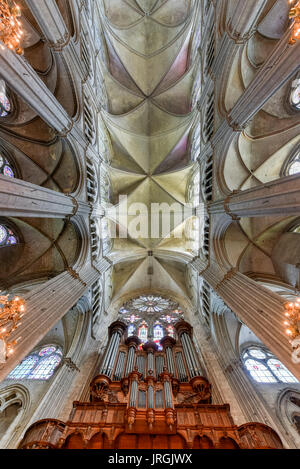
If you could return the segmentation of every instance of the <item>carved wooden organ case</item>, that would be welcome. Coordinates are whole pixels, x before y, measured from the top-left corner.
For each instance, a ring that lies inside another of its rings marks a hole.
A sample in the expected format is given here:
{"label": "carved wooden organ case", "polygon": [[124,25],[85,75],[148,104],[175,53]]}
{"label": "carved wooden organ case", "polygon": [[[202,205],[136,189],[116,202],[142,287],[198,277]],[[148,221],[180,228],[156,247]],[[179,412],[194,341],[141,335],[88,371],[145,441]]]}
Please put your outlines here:
{"label": "carved wooden organ case", "polygon": [[192,327],[184,321],[179,321],[175,326],[177,334],[177,339],[167,336],[161,340],[161,351],[155,342],[149,341],[142,345],[137,336],[127,337],[127,327],[122,321],[116,321],[109,327],[109,340],[98,375],[92,381],[90,387],[90,402],[74,402],[70,420],[66,423],[55,420],[47,419],[37,422],[28,429],[19,448],[59,448],[96,449],[107,448],[116,449],[129,448],[151,449],[218,448],[232,449],[241,448],[282,448],[281,442],[277,434],[268,426],[258,423],[250,423],[237,427],[233,422],[228,404],[220,405],[212,404],[211,386],[201,366],[192,338]]}

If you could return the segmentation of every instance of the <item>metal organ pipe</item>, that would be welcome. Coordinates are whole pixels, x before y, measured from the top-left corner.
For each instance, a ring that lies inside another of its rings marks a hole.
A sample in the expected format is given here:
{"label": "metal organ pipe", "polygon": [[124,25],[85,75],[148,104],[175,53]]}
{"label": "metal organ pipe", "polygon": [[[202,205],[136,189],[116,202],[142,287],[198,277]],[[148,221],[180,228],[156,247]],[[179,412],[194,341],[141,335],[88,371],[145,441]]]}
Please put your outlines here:
{"label": "metal organ pipe", "polygon": [[133,371],[135,354],[135,346],[132,345],[129,347],[128,358],[125,373],[126,378],[132,371]]}

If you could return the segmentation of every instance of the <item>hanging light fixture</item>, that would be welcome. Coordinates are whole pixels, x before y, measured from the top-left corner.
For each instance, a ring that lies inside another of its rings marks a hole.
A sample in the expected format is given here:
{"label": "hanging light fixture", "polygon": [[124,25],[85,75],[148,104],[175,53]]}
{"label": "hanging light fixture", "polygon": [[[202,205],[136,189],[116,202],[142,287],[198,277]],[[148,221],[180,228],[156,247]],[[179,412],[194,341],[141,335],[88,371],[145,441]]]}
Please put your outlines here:
{"label": "hanging light fixture", "polygon": [[296,354],[299,359],[298,354],[300,343],[300,297],[294,302],[288,302],[284,304],[285,309],[284,313],[285,317],[284,325],[286,326],[286,334],[290,337],[290,342]]}
{"label": "hanging light fixture", "polygon": [[293,20],[292,25],[291,35],[289,43],[291,44],[295,44],[300,38],[300,0],[289,0],[289,4],[293,5],[289,13],[289,18]]}
{"label": "hanging light fixture", "polygon": [[19,19],[21,15],[21,10],[19,6],[15,4],[15,2],[11,0],[0,0],[0,41],[11,50],[15,50],[17,54],[21,55],[23,53],[23,49],[20,46],[20,42],[22,37],[24,33],[22,29],[22,24]]}
{"label": "hanging light fixture", "polygon": [[4,363],[9,355],[11,355],[14,351],[14,347],[17,343],[20,338],[9,343],[9,338],[12,333],[20,326],[21,322],[20,322],[25,313],[25,300],[21,299],[20,297],[16,297],[10,300],[8,296],[0,296],[0,363]]}

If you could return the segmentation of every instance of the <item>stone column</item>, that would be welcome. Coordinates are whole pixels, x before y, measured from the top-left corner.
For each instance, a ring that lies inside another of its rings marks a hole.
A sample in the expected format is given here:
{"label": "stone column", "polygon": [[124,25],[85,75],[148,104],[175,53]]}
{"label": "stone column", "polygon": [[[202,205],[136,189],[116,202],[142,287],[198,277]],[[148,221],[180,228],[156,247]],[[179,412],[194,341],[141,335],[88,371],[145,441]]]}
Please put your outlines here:
{"label": "stone column", "polygon": [[255,31],[256,27],[257,21],[264,8],[267,4],[269,0],[247,0],[246,2],[243,0],[234,0],[234,8],[232,14],[227,23],[226,29],[231,38],[235,41],[239,42],[247,40],[251,34]]}
{"label": "stone column", "polygon": [[287,215],[296,215],[300,213],[300,179],[298,174],[290,176],[283,177],[274,181],[243,191],[235,191],[225,199],[211,203],[208,207],[209,214],[226,214],[233,219],[237,219],[241,217],[252,217],[278,215],[282,214]]}
{"label": "stone column", "polygon": [[109,328],[109,344],[103,359],[99,374],[107,376],[111,379],[113,369],[121,339],[126,329],[126,325],[120,321],[115,321]]}
{"label": "stone column", "polygon": [[77,215],[88,215],[91,211],[91,207],[88,203],[78,200],[74,197],[32,184],[19,179],[11,179],[4,176],[0,175],[0,211],[2,216],[27,217],[60,218]]}
{"label": "stone column", "polygon": [[8,48],[0,49],[0,61],[1,73],[10,88],[16,92],[48,125],[57,131],[60,135],[72,135],[75,139],[84,149],[87,147],[86,138],[76,122],[69,116],[65,110],[28,62],[23,57],[16,54]]}
{"label": "stone column", "polygon": [[299,70],[300,40],[294,45],[289,45],[290,32],[290,28],[277,44],[270,56],[259,69],[255,76],[242,95],[238,100],[229,114],[228,121],[233,128],[243,128],[247,123],[264,105],[271,96],[290,78]]}
{"label": "stone column", "polygon": [[69,33],[59,9],[55,0],[26,0],[26,2],[31,11],[41,28],[45,36],[49,41],[51,47],[55,48],[57,50],[61,50],[68,42],[70,38]]}
{"label": "stone column", "polygon": [[175,344],[176,344],[176,340],[173,338],[169,336],[165,336],[161,341],[161,345],[162,345],[166,354],[168,369],[169,372],[174,378],[175,374],[175,368],[173,354],[172,350]]}
{"label": "stone column", "polygon": [[191,378],[198,376],[202,376],[203,374],[198,358],[194,349],[194,345],[192,339],[192,328],[189,324],[184,321],[179,321],[175,326],[175,327],[180,338],[185,356],[188,366]]}
{"label": "stone column", "polygon": [[13,369],[18,365],[23,358],[27,356],[40,341],[77,302],[84,294],[89,287],[92,286],[99,277],[99,272],[86,262],[84,266],[77,271],[71,268],[52,279],[32,289],[30,292],[23,296],[26,302],[26,312],[19,327],[11,336],[11,341],[21,338],[15,347],[14,354],[10,356],[5,364],[0,367],[0,381],[4,379],[9,373]]}
{"label": "stone column", "polygon": [[277,294],[272,292],[245,275],[233,269],[226,272],[211,258],[210,267],[203,272],[203,277],[236,315],[274,354],[278,359],[282,361],[293,374],[300,380],[300,374],[299,365],[292,362],[292,349],[285,331],[283,324],[285,299]]}
{"label": "stone column", "polygon": [[135,355],[137,348],[140,344],[141,343],[140,339],[136,336],[131,336],[126,339],[125,343],[129,348],[125,373],[125,379],[134,369]]}

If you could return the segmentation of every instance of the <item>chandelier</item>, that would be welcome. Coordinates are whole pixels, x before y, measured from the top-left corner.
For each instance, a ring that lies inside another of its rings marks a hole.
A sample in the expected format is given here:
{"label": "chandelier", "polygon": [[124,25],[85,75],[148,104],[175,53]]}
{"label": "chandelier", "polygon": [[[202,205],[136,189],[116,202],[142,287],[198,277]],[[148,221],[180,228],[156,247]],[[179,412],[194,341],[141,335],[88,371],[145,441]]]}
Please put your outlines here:
{"label": "chandelier", "polygon": [[293,20],[292,26],[291,35],[289,43],[291,44],[295,44],[300,38],[300,0],[289,0],[289,3],[294,5],[293,6],[290,10],[289,14],[289,18]]}
{"label": "chandelier", "polygon": [[289,302],[284,305],[285,309],[284,313],[286,320],[285,318],[284,324],[287,328],[286,329],[286,333],[290,338],[290,342],[294,350],[293,354],[293,358],[296,364],[300,362],[300,354],[299,356],[300,350],[300,297],[294,302]]}
{"label": "chandelier", "polygon": [[22,29],[22,22],[18,19],[21,15],[21,10],[19,6],[15,4],[15,2],[11,0],[0,0],[0,39],[5,46],[12,50],[15,50],[17,54],[21,55],[23,53],[23,49],[20,46],[20,42],[22,37],[24,33]]}
{"label": "chandelier", "polygon": [[24,316],[25,312],[25,301],[18,297],[16,297],[10,300],[8,296],[0,296],[0,363],[4,363],[9,355],[11,355],[14,351],[14,347],[17,343],[19,339],[9,342],[9,337],[21,324],[20,320]]}

